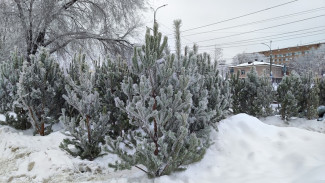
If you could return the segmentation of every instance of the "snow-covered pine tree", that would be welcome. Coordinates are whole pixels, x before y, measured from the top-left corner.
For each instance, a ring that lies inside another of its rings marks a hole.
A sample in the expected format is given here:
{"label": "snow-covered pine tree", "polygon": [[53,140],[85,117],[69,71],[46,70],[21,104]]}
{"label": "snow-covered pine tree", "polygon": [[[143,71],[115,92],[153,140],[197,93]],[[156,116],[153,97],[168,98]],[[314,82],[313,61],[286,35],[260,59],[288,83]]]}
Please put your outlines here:
{"label": "snow-covered pine tree", "polygon": [[184,69],[189,78],[189,85],[188,89],[192,95],[192,100],[191,111],[188,118],[189,128],[190,133],[196,133],[198,137],[208,140],[203,143],[208,143],[209,127],[212,123],[213,124],[217,121],[212,119],[216,114],[215,108],[208,108],[208,98],[209,94],[205,82],[206,66],[210,60],[210,56],[207,54],[198,55],[197,53],[198,49],[197,45],[193,45],[193,51],[189,50],[188,47],[185,47],[185,54],[181,55],[180,51],[181,49],[180,30],[181,20],[174,20],[175,34],[175,43],[177,52],[175,62],[175,71],[177,76],[181,75],[181,70]]}
{"label": "snow-covered pine tree", "polygon": [[300,76],[297,72],[293,71],[292,71],[289,76],[290,85],[290,89],[295,98],[298,102],[297,109],[298,107],[298,112],[300,112],[304,110],[302,107],[303,106],[299,104],[303,99],[304,98],[303,94],[303,90],[302,81]]}
{"label": "snow-covered pine tree", "polygon": [[243,95],[240,97],[244,97],[246,99],[245,101],[245,105],[243,106],[241,106],[245,112],[246,113],[250,115],[257,116],[262,113],[262,107],[257,99],[258,88],[261,86],[260,80],[257,74],[255,67],[252,67],[251,71],[247,73],[247,77],[245,80],[245,86],[242,91],[243,91]]}
{"label": "snow-covered pine tree", "polygon": [[319,91],[320,89],[319,94],[319,104],[321,105],[325,105],[325,77],[322,77],[319,81],[318,85]]}
{"label": "snow-covered pine tree", "polygon": [[215,61],[214,65],[211,61],[210,55],[206,53],[198,54],[198,46],[193,44],[193,50],[189,50],[186,46],[184,55],[180,55],[180,46],[181,39],[180,32],[180,27],[181,21],[179,20],[174,21],[175,33],[175,43],[177,52],[177,56],[175,62],[176,73],[180,73],[181,68],[184,67],[186,71],[190,76],[190,82],[189,89],[192,95],[192,107],[189,119],[190,127],[191,132],[197,131],[201,131],[205,134],[210,134],[207,132],[203,132],[203,129],[208,130],[210,125],[214,124],[225,116],[225,112],[229,107],[230,96],[229,91],[229,87],[228,83],[224,79],[220,77],[217,68],[217,64]]}
{"label": "snow-covered pine tree", "polygon": [[213,63],[212,63],[209,55],[205,53],[203,54],[198,55],[197,64],[199,74],[203,76],[204,78],[204,88],[206,88],[208,95],[207,99],[208,103],[207,107],[209,111],[215,111],[216,113],[212,116],[211,121],[212,124],[224,118],[227,112],[230,107],[231,101],[231,97],[229,85],[228,81],[223,78],[219,75],[219,72],[217,66],[217,62]]}
{"label": "snow-covered pine tree", "polygon": [[[232,102],[232,97],[230,83],[230,79],[228,74],[227,73],[226,78],[223,78],[222,75],[219,75],[220,70],[218,73],[218,82],[217,82],[221,92],[221,97],[219,98],[221,102],[221,103],[218,107],[220,108],[216,110],[217,112],[218,120],[225,119],[230,112],[230,110]],[[211,102],[211,105],[213,105],[213,102]],[[208,91],[210,91],[209,88]],[[210,98],[209,102],[211,100]],[[210,92],[213,93],[215,92]]]}
{"label": "snow-covered pine tree", "polygon": [[28,116],[36,133],[37,133],[43,136],[51,131],[51,127],[53,123],[55,123],[60,115],[61,108],[64,106],[65,102],[62,96],[65,92],[64,87],[63,75],[58,63],[54,59],[50,57],[49,53],[43,48],[37,55],[32,58],[30,62],[24,61],[22,72],[19,79],[18,90],[19,100],[22,104],[24,110],[28,111]]}
{"label": "snow-covered pine tree", "polygon": [[126,61],[119,58],[112,60],[108,58],[104,63],[95,65],[95,69],[96,83],[95,88],[97,92],[98,92],[102,102],[110,112],[110,123],[111,127],[109,133],[111,137],[123,136],[123,133],[129,131],[127,130],[132,129],[132,125],[129,124],[129,120],[126,112],[115,106],[115,98],[117,97],[125,103],[128,97],[122,92],[121,84],[124,78],[128,76],[133,77],[133,79],[138,79],[137,76],[133,75],[129,72],[128,67]]}
{"label": "snow-covered pine tree", "polygon": [[243,113],[247,113],[247,114],[259,117],[263,117],[271,115],[273,112],[271,105],[273,101],[274,97],[274,93],[272,85],[265,73],[263,76],[259,77],[254,66],[248,74],[247,72],[247,78],[243,79],[239,79],[240,72],[238,71],[237,75],[232,75],[230,82],[231,83],[232,97],[232,107],[234,114]]}
{"label": "snow-covered pine tree", "polygon": [[289,121],[290,118],[296,115],[297,115],[298,111],[297,105],[297,101],[291,91],[287,91],[283,97],[283,100],[281,102],[281,107],[280,112],[282,119],[282,120]]}
{"label": "snow-covered pine tree", "polygon": [[272,107],[271,105],[274,99],[274,93],[273,89],[272,84],[270,81],[269,75],[268,77],[265,71],[263,75],[259,77],[260,82],[260,86],[257,87],[257,97],[255,101],[258,106],[260,106],[261,109],[257,114],[258,117],[266,117],[272,115],[273,111]]}
{"label": "snow-covered pine tree", "polygon": [[[22,70],[23,64],[23,57],[18,55],[17,50],[11,54],[11,55],[9,60],[1,63],[0,68],[0,113],[5,114],[6,118],[6,124],[18,129],[27,129],[31,127],[31,125],[27,119],[27,114],[25,110],[23,110],[22,106],[18,104],[17,84],[19,81],[19,76]],[[10,115],[8,111],[14,111],[17,115],[17,117]]]}
{"label": "snow-covered pine tree", "polygon": [[315,82],[314,77],[314,75],[311,71],[307,73],[304,73],[301,80],[302,80],[302,87],[303,91],[302,93],[302,97],[299,103],[301,108],[303,109],[302,114],[308,119],[313,119],[317,117],[317,108],[319,104],[319,98],[318,93],[319,95],[319,90],[318,86]]}
{"label": "snow-covered pine tree", "polygon": [[[188,118],[191,111],[192,96],[188,88],[190,79],[183,66],[180,73],[176,72],[174,66],[174,55],[164,55],[164,48],[167,43],[167,37],[161,42],[162,33],[158,33],[158,25],[155,23],[153,31],[153,35],[149,35],[151,30],[147,29],[146,38],[146,44],[140,49],[135,49],[131,71],[135,75],[139,76],[140,80],[135,80],[130,77],[124,79],[122,86],[123,92],[129,97],[126,103],[116,97],[116,104],[127,112],[131,124],[138,128],[136,132],[140,132],[139,136],[135,137],[133,143],[136,148],[134,153],[128,153],[125,149],[121,149],[122,137],[118,138],[117,141],[111,139],[107,142],[110,143],[110,152],[118,154],[122,161],[111,166],[120,169],[131,168],[131,166],[135,166],[144,171],[151,177],[157,177],[163,175],[169,174],[174,171],[184,169],[186,165],[201,160],[205,152],[205,148],[194,132],[190,134],[189,129]],[[141,163],[145,168],[138,167]]]}
{"label": "snow-covered pine tree", "polygon": [[295,90],[294,85],[294,78],[291,74],[290,76],[285,76],[282,80],[277,89],[277,100],[281,107],[279,109],[282,120],[289,121],[291,117],[299,115],[298,114],[299,109],[298,105],[298,101],[293,93],[293,90]]}
{"label": "snow-covered pine tree", "polygon": [[8,111],[12,110],[12,106],[14,102],[18,97],[17,96],[17,84],[19,80],[19,75],[22,67],[23,59],[18,56],[16,51],[15,53],[11,55],[10,60],[6,62],[2,62],[0,66],[0,113],[5,113]]}
{"label": "snow-covered pine tree", "polygon": [[245,86],[245,80],[239,78],[240,74],[240,71],[238,70],[237,74],[232,74],[231,77],[230,82],[232,103],[231,103],[232,105],[231,106],[234,114],[236,114],[244,112],[245,100],[243,90]]}
{"label": "snow-covered pine tree", "polygon": [[[60,119],[65,124],[73,139],[66,139],[61,143],[60,147],[74,156],[79,156],[83,159],[87,159],[92,160],[101,155],[101,143],[104,142],[105,135],[110,131],[110,105],[112,104],[103,103],[102,99],[99,94],[100,88],[96,88],[96,82],[98,77],[96,72],[98,68],[94,65],[95,69],[93,69],[86,63],[84,55],[75,57],[68,73],[72,73],[66,76],[67,85],[65,86],[67,94],[62,96],[67,102],[75,110],[72,116],[66,115],[65,109]],[[78,151],[74,151],[69,148],[69,145],[74,145]],[[105,88],[106,92],[110,92],[110,88]]]}

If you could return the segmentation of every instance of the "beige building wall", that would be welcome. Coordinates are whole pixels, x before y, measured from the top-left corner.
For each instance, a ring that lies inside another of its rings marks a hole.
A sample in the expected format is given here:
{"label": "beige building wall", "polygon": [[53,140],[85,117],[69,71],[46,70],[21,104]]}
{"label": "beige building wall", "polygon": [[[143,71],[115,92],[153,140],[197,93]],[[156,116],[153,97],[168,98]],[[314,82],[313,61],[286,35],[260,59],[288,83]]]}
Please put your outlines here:
{"label": "beige building wall", "polygon": [[[238,69],[240,73],[239,78],[246,78],[248,73],[251,71],[252,67],[255,67],[257,72],[258,76],[262,76],[266,71],[267,76],[269,76],[269,72],[270,66],[268,65],[254,65],[250,66],[243,66],[235,67],[237,66],[232,67],[235,75],[238,73]],[[278,66],[272,66],[272,70],[273,78],[276,80],[281,80],[283,76],[282,69],[282,67]]]}
{"label": "beige building wall", "polygon": [[[292,61],[293,61],[295,57],[298,57],[306,54],[312,49],[316,49],[320,47],[320,46],[325,43],[317,43],[319,44],[314,44],[301,46],[291,47],[279,49],[273,49],[272,52],[272,63],[276,64],[285,65],[285,64],[287,65]],[[270,51],[260,51],[262,52],[257,52],[264,55],[267,57],[271,56],[270,55]]]}

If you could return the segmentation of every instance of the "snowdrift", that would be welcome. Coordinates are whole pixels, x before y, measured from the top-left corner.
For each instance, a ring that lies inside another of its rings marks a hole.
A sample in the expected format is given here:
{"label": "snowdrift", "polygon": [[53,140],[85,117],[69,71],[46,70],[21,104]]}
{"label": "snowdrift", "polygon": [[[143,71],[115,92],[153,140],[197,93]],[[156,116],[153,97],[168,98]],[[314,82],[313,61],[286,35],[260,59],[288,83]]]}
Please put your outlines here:
{"label": "snowdrift", "polygon": [[[242,113],[231,117],[220,122],[219,131],[212,134],[213,144],[208,150],[202,161],[189,166],[186,171],[159,178],[153,181],[159,183],[172,182],[179,183],[183,182],[194,183],[198,182],[245,183],[285,183],[296,182],[300,183],[319,182],[325,182],[325,134],[292,127],[278,127],[266,124],[254,117]],[[0,182],[82,182],[154,182],[148,179],[144,173],[137,169],[115,172],[107,167],[108,162],[116,161],[117,157],[108,155],[91,162],[72,157],[59,148],[59,144],[65,136],[59,132],[55,132],[45,137],[31,136],[1,125],[0,130]]]}

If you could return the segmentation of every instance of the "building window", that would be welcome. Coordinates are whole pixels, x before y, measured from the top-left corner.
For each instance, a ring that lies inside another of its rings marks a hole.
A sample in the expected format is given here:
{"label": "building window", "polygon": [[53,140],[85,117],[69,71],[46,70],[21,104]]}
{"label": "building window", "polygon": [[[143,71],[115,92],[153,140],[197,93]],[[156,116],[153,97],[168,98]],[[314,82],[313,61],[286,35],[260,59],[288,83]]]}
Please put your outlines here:
{"label": "building window", "polygon": [[292,53],[288,53],[287,56],[292,56]]}
{"label": "building window", "polygon": [[234,73],[234,68],[230,68],[230,73]]}
{"label": "building window", "polygon": [[245,75],[245,70],[241,70],[241,75]]}
{"label": "building window", "polygon": [[288,61],[288,58],[285,58],[285,61]]}

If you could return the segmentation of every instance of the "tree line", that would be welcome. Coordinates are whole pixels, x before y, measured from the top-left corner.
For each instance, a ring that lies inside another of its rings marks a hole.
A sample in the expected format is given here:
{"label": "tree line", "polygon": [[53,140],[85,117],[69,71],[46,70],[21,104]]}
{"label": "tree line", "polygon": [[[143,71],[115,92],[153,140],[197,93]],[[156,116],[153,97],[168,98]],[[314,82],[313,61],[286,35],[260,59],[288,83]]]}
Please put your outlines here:
{"label": "tree line", "polygon": [[[121,58],[113,59],[108,58],[102,61],[87,61],[84,54],[76,54],[66,70],[60,67],[58,63],[50,54],[48,49],[42,48],[29,61],[15,51],[8,61],[1,64],[0,83],[1,113],[5,113],[7,117],[7,124],[21,129],[25,129],[31,126],[36,134],[43,136],[51,133],[51,126],[60,121],[65,125],[67,135],[72,136],[63,141],[60,147],[72,155],[91,160],[106,153],[116,153],[120,158],[120,162],[111,162],[109,166],[113,167],[117,170],[130,168],[134,166],[145,172],[152,178],[185,169],[187,165],[202,159],[206,150],[211,144],[210,131],[217,128],[216,123],[222,119],[228,114],[231,103],[231,98],[229,82],[220,76],[216,65],[206,53],[200,54],[196,45],[191,48],[185,47],[183,53],[172,54],[166,49],[167,43],[167,37],[163,38],[156,23],[153,30],[148,29],[145,38],[145,44],[141,47],[135,47],[131,64]],[[175,21],[175,26],[179,35],[180,21]],[[14,111],[18,117],[10,115],[9,111]],[[145,168],[138,167],[142,164]]]}

